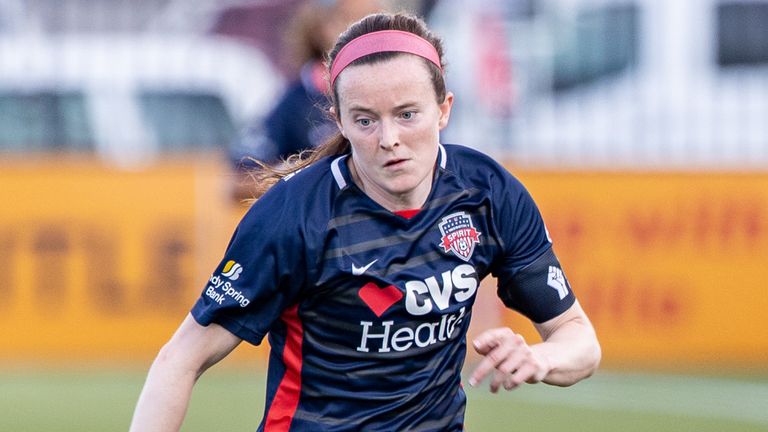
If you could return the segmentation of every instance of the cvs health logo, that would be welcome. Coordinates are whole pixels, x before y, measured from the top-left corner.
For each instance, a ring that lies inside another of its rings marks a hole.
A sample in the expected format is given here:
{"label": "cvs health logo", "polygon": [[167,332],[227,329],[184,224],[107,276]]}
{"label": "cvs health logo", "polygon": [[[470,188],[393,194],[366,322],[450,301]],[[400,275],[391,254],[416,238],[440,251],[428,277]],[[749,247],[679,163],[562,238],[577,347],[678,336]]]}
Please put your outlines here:
{"label": "cvs health logo", "polygon": [[[411,320],[397,326],[393,320],[381,321],[360,321],[361,331],[360,342],[356,350],[362,352],[368,352],[372,349],[379,353],[386,353],[393,350],[400,352],[416,347],[423,348],[452,339],[457,335],[456,329],[462,322],[466,314],[466,306],[462,306],[458,311],[443,314],[433,322]],[[475,295],[478,285],[477,273],[474,267],[468,264],[462,264],[437,276],[431,276],[423,280],[413,280],[405,282],[405,309],[411,316],[422,316],[434,311],[439,312],[448,309],[451,303],[464,303]],[[402,299],[403,292],[392,284],[383,288],[370,281],[357,292],[359,296],[379,318],[388,310]]]}
{"label": "cvs health logo", "polygon": [[[434,275],[424,280],[412,280],[405,283],[406,296],[405,305],[408,314],[415,316],[427,315],[436,308],[441,311],[448,308],[452,298],[458,303],[465,302],[475,295],[478,285],[476,270],[470,264],[463,264],[440,274],[440,282]],[[389,308],[401,300],[403,296],[402,292],[393,284],[382,288],[370,281],[358,290],[358,295],[377,317],[381,317]]]}
{"label": "cvs health logo", "polygon": [[438,282],[437,278],[433,276],[422,281],[418,280],[410,281],[405,283],[406,295],[405,307],[409,314],[416,316],[428,314],[435,308],[442,311],[449,307],[451,298],[457,303],[465,302],[475,295],[478,285],[478,280],[474,267],[468,264],[462,264],[451,270],[443,272],[440,276],[443,283]]}

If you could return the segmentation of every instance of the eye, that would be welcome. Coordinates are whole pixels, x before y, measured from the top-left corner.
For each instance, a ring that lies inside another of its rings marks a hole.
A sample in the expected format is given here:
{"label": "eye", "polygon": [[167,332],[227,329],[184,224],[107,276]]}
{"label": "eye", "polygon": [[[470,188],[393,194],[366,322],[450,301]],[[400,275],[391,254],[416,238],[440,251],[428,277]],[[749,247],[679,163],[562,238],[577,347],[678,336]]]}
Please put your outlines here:
{"label": "eye", "polygon": [[413,111],[406,111],[402,113],[401,114],[401,118],[406,119],[404,120],[409,120],[413,118],[415,114]]}
{"label": "eye", "polygon": [[371,125],[372,121],[369,119],[366,118],[356,119],[356,123],[363,127],[367,127]]}

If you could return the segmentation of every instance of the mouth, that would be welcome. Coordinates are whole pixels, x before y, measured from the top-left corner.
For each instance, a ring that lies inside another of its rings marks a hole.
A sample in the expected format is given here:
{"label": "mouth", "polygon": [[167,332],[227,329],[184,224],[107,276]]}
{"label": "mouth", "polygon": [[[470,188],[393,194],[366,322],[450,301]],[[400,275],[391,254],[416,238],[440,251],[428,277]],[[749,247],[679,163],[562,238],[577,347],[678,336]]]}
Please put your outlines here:
{"label": "mouth", "polygon": [[385,168],[397,168],[405,164],[408,160],[409,159],[393,159],[391,160],[386,162],[384,165]]}

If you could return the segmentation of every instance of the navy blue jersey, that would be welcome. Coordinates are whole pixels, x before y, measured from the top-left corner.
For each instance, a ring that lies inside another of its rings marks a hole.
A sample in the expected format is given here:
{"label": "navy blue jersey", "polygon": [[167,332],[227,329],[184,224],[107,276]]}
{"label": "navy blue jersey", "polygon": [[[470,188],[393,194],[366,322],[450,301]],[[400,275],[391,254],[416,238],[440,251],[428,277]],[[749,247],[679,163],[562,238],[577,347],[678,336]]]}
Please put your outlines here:
{"label": "navy blue jersey", "polygon": [[465,354],[465,338],[480,281],[492,272],[499,280],[498,292],[504,303],[540,323],[566,311],[575,300],[554,254],[539,212],[525,188],[501,166],[482,153],[460,146],[441,144],[432,191],[420,212],[409,219],[392,213],[369,198],[352,182],[345,156],[323,159],[278,183],[253,205],[238,227],[222,261],[191,312],[200,324],[218,323],[242,339],[258,345],[268,333],[271,346],[265,416],[258,430],[275,431],[463,431],[465,396],[459,381]]}
{"label": "navy blue jersey", "polygon": [[277,163],[293,154],[319,146],[339,129],[327,112],[330,102],[324,93],[312,82],[311,72],[312,64],[307,64],[302,69],[300,79],[291,83],[275,106],[263,121],[249,126],[230,146],[230,158],[235,168],[247,170],[259,167],[252,159],[256,159],[266,163]]}

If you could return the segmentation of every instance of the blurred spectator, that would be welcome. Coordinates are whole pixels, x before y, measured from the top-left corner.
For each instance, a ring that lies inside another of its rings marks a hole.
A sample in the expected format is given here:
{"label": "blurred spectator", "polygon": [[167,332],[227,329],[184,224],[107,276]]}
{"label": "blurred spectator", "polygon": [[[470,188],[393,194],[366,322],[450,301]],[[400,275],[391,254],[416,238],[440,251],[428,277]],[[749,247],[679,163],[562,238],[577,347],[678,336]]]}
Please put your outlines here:
{"label": "blurred spectator", "polygon": [[260,120],[248,126],[231,147],[230,155],[233,166],[240,174],[233,196],[238,200],[251,197],[248,182],[241,178],[251,169],[257,166],[257,160],[269,164],[278,163],[291,155],[318,146],[336,130],[336,126],[327,113],[328,102],[326,95],[327,84],[325,75],[324,56],[337,37],[349,24],[378,9],[379,2],[375,0],[308,0],[299,7],[286,30],[285,47],[290,59],[299,69],[298,77],[289,84],[285,92],[264,120]]}
{"label": "blurred spectator", "polygon": [[288,65],[283,42],[281,38],[286,34],[286,23],[290,22],[300,6],[307,0],[279,0],[277,1],[262,1],[240,2],[223,7],[214,21],[210,29],[211,33],[237,39],[245,43],[253,45],[265,53],[284,76],[292,76],[296,73],[295,66],[293,71]]}

